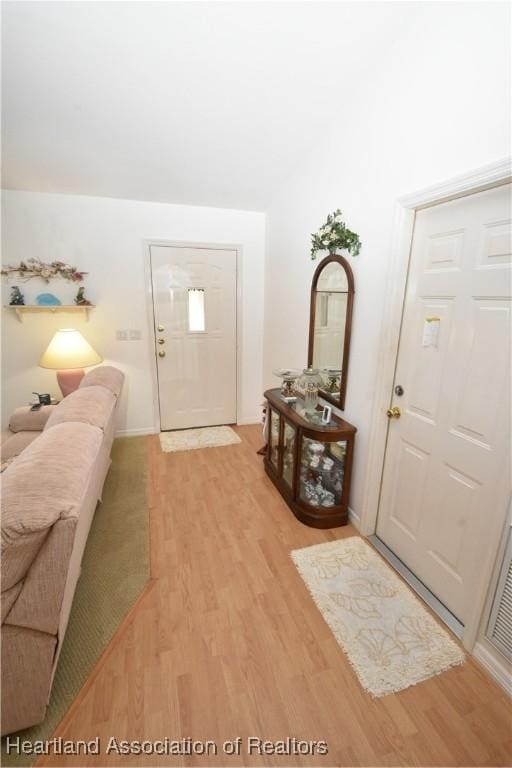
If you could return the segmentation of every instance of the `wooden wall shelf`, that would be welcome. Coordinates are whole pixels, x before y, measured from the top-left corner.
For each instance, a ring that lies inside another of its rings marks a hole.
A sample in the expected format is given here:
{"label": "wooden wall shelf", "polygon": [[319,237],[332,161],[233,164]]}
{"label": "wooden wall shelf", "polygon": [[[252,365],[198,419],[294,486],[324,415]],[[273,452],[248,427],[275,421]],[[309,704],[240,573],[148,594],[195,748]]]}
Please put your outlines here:
{"label": "wooden wall shelf", "polygon": [[14,310],[20,323],[23,322],[23,315],[29,313],[38,313],[42,312],[59,313],[63,312],[70,313],[83,313],[87,322],[89,318],[89,310],[94,309],[96,305],[5,305],[4,309]]}

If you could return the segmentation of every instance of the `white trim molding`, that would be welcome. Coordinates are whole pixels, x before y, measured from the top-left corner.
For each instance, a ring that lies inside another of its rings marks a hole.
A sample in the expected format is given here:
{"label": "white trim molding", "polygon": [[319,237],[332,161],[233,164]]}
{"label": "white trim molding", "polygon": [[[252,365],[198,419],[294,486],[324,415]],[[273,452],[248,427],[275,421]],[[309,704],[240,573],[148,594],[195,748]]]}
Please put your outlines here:
{"label": "white trim molding", "polygon": [[360,516],[350,507],[348,509],[348,517],[349,523],[355,527],[358,532],[360,532],[361,524]]}
{"label": "white trim molding", "polygon": [[489,647],[486,641],[481,640],[474,645],[473,656],[484,668],[500,685],[511,698],[512,696],[512,672],[505,659],[501,660],[497,652]]}
{"label": "white trim molding", "polygon": [[512,157],[506,157],[465,174],[453,177],[439,184],[434,185],[400,198],[399,202],[404,208],[418,210],[445,202],[449,200],[483,191],[487,189],[509,183],[512,179]]}
{"label": "white trim molding", "polygon": [[153,435],[158,434],[158,430],[153,426],[149,427],[132,429],[121,429],[116,431],[115,436],[117,438],[136,436]]}
{"label": "white trim molding", "polygon": [[258,424],[262,425],[262,420],[260,415],[260,417],[256,416],[251,417],[241,418],[237,420],[237,426],[259,425]]}
{"label": "white trim molding", "polygon": [[[415,215],[418,210],[508,183],[512,180],[512,158],[508,157],[480,168],[402,197],[396,203],[392,232],[391,251],[384,293],[386,297],[378,355],[369,439],[369,452],[360,520],[360,531],[363,536],[375,534],[389,422],[386,416],[386,410],[391,402],[407,281]],[[485,591],[491,577],[495,554],[494,550],[481,564],[482,574],[482,588],[475,597],[473,614],[464,631],[463,641],[466,648],[472,649],[476,639],[479,621],[485,601]],[[499,542],[497,537],[492,548],[498,550]]]}

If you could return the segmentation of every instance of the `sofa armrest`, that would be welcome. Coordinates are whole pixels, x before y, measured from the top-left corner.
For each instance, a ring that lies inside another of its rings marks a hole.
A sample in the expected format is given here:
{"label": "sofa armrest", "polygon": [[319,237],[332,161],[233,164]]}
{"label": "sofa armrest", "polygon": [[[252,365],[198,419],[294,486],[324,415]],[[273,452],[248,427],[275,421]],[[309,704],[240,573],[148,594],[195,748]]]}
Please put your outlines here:
{"label": "sofa armrest", "polygon": [[21,431],[16,433],[10,432],[8,433],[9,437],[3,441],[0,447],[0,453],[2,464],[9,462],[16,457],[36,439],[38,438],[40,433],[35,431]]}
{"label": "sofa armrest", "polygon": [[42,431],[48,419],[53,411],[57,406],[53,405],[46,405],[33,412],[29,406],[17,408],[10,418],[9,425],[10,431],[16,433],[22,431]]}
{"label": "sofa armrest", "polygon": [[[52,527],[26,575],[21,589],[4,617],[4,624],[12,625],[42,632],[52,635],[57,635],[62,604],[71,555],[73,548],[77,517],[58,520]],[[9,595],[5,594],[3,599],[9,599]]]}

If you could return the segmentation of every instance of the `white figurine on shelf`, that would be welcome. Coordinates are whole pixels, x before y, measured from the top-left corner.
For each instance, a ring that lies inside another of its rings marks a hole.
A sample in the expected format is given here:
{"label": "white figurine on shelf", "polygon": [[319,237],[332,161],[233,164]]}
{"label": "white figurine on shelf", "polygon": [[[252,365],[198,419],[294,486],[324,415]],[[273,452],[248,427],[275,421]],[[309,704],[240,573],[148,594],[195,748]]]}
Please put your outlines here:
{"label": "white figurine on shelf", "polygon": [[321,480],[319,479],[315,487],[315,488],[316,493],[320,496],[323,496],[325,492],[325,490],[322,485]]}

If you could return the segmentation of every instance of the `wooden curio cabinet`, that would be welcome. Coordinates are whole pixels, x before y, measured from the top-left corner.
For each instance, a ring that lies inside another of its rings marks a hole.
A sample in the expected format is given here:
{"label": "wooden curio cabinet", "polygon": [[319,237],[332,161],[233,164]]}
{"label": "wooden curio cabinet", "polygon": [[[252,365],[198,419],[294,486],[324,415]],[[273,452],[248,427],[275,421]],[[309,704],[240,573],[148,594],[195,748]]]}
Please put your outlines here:
{"label": "wooden curio cabinet", "polygon": [[305,412],[303,401],[299,399],[291,404],[286,403],[279,388],[266,391],[268,436],[267,450],[264,461],[266,472],[280,492],[295,515],[302,523],[319,528],[329,528],[344,525],[348,522],[348,510],[353,451],[356,428],[333,414],[329,423],[325,424],[321,421],[322,408],[312,415]]}

